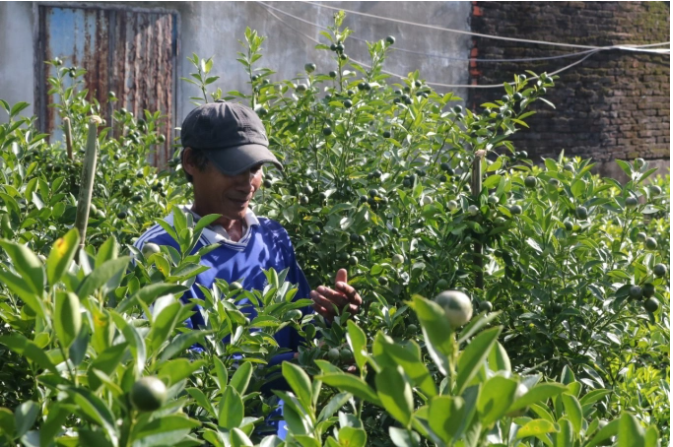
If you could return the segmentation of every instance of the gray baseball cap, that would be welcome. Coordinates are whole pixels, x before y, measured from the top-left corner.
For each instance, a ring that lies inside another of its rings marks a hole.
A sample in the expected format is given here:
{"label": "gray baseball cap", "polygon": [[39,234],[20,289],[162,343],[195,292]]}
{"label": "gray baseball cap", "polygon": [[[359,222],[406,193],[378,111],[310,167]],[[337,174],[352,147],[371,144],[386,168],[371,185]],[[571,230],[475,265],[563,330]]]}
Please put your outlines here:
{"label": "gray baseball cap", "polygon": [[221,101],[202,105],[191,111],[184,120],[181,129],[181,141],[184,148],[189,147],[203,151],[208,159],[223,173],[227,175],[237,175],[261,163],[272,163],[282,170],[282,165],[268,148],[268,141],[264,126],[255,112],[246,106],[233,102]]}

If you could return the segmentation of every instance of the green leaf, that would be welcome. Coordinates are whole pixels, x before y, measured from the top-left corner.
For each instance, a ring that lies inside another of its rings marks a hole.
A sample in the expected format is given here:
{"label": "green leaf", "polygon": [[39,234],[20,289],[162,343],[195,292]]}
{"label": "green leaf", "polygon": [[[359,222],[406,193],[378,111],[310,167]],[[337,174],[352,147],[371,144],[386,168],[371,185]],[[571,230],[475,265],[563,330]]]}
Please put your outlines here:
{"label": "green leaf", "polygon": [[402,372],[401,368],[384,367],[376,376],[375,380],[379,398],[383,406],[390,415],[406,427],[409,428],[413,411],[413,396],[411,386],[405,378]]}
{"label": "green leaf", "polygon": [[280,447],[284,445],[284,441],[281,440],[278,436],[274,435],[270,435],[263,438],[259,445],[259,447]]}
{"label": "green leaf", "polygon": [[496,327],[484,331],[474,338],[463,351],[458,362],[455,394],[460,395],[464,390],[482,366],[499,335],[503,327]]}
{"label": "green leaf", "polygon": [[297,412],[291,405],[287,405],[287,399],[283,410],[283,416],[290,432],[294,435],[305,435],[311,432],[311,422],[307,414]]}
{"label": "green leaf", "polygon": [[612,391],[603,389],[598,389],[587,392],[580,400],[580,403],[583,408],[596,402],[599,401],[608,395],[612,393]]}
{"label": "green leaf", "polygon": [[77,291],[78,296],[83,299],[93,294],[96,290],[100,288],[113,278],[125,270],[131,258],[128,256],[127,256],[107,261],[95,268],[93,272],[86,277],[80,286]]}
{"label": "green leaf", "polygon": [[446,375],[449,368],[448,359],[456,348],[453,334],[453,330],[447,319],[443,310],[438,304],[416,295],[413,298],[412,305],[421,324],[426,345],[431,357],[439,369],[442,374]]}
{"label": "green leaf", "polygon": [[628,413],[623,413],[619,420],[617,439],[617,447],[645,447],[645,438],[643,429],[634,416]]}
{"label": "green leaf", "polygon": [[140,375],[145,366],[146,356],[146,347],[144,338],[140,336],[137,329],[125,319],[115,311],[110,310],[109,313],[114,321],[115,325],[121,330],[124,337],[129,346],[131,352],[135,359],[135,363],[137,375]]}
{"label": "green leaf", "polygon": [[114,259],[118,257],[119,246],[114,236],[106,240],[101,246],[98,250],[96,257],[95,263],[96,267],[101,265],[107,261]]}
{"label": "green leaf", "polygon": [[45,352],[45,351],[22,335],[18,333],[11,334],[13,335],[0,336],[0,343],[6,346],[13,351],[20,355],[25,357],[32,362],[44,369],[48,369],[55,374],[58,374],[58,371]]}
{"label": "green leaf", "polygon": [[434,433],[448,445],[452,444],[456,440],[460,438],[465,427],[464,419],[465,417],[465,402],[462,397],[452,396],[436,396],[430,401],[428,419],[430,427]]}
{"label": "green leaf", "polygon": [[517,433],[516,439],[522,439],[528,437],[539,437],[546,434],[551,433],[555,433],[558,431],[555,425],[551,422],[544,419],[535,419],[530,421],[520,428]]}
{"label": "green leaf", "polygon": [[502,177],[498,174],[494,174],[487,177],[484,181],[482,185],[483,190],[484,189],[489,189],[493,188],[498,185]]}
{"label": "green leaf", "polygon": [[26,283],[30,286],[30,290],[37,295],[42,295],[44,288],[44,269],[42,263],[34,253],[24,245],[9,241],[1,240],[0,245],[7,253],[11,259],[15,269]]}
{"label": "green leaf", "polygon": [[238,392],[231,386],[225,386],[219,405],[218,425],[229,430],[240,425],[244,416],[244,409],[243,402]]}
{"label": "green leaf", "polygon": [[618,419],[610,422],[598,431],[598,433],[587,443],[585,447],[594,447],[600,444],[614,436],[618,435],[620,420]]}
{"label": "green leaf", "polygon": [[162,352],[159,359],[161,363],[169,360],[175,356],[182,353],[197,343],[202,342],[205,336],[211,332],[209,331],[190,330],[190,331],[182,333],[172,339],[170,342]]}
{"label": "green leaf", "polygon": [[568,394],[562,394],[562,398],[564,410],[564,413],[571,423],[573,427],[573,433],[579,434],[582,426],[582,422],[583,418],[582,411],[579,401],[573,396]]}
{"label": "green leaf", "polygon": [[68,349],[80,333],[82,320],[79,298],[73,292],[57,291],[55,294],[55,311],[53,323],[57,337],[64,349]]}
{"label": "green leaf", "polygon": [[0,435],[5,434],[11,439],[15,437],[16,429],[15,416],[9,409],[0,407]]}
{"label": "green leaf", "polygon": [[531,404],[530,409],[541,418],[547,420],[551,422],[555,422],[555,418],[554,417],[551,413],[548,407],[536,404]]}
{"label": "green leaf", "polygon": [[344,374],[343,371],[336,366],[333,365],[327,361],[318,359],[319,360],[315,360],[315,363],[321,371],[325,374],[333,373],[338,374]]}
{"label": "green leaf", "polygon": [[177,284],[159,283],[154,283],[144,287],[131,296],[124,299],[119,304],[115,310],[120,314],[124,312],[137,301],[143,303],[148,306],[152,304],[157,298],[170,294],[176,295],[189,289],[182,285]]}
{"label": "green leaf", "polygon": [[94,370],[101,370],[105,375],[110,375],[120,363],[126,352],[127,344],[125,343],[121,343],[110,347],[98,355],[89,367],[88,372],[89,388],[95,392],[102,383],[98,377],[94,374]]}
{"label": "green leaf", "polygon": [[159,370],[159,375],[168,379],[168,385],[171,386],[191,376],[196,371],[208,363],[204,360],[191,361],[183,358],[179,358],[163,363]]}
{"label": "green leaf", "polygon": [[660,437],[659,432],[656,426],[652,425],[647,428],[645,435],[645,447],[659,447],[660,443],[659,444]]}
{"label": "green leaf", "polygon": [[19,102],[13,105],[10,112],[9,111],[10,117],[13,117],[29,106],[29,103],[25,102]]}
{"label": "green leaf", "polygon": [[491,350],[488,357],[489,368],[493,371],[506,371],[511,372],[511,363],[508,355],[505,349],[500,343],[496,341],[496,343]]}
{"label": "green leaf", "polygon": [[114,416],[102,400],[86,388],[75,388],[71,387],[66,390],[73,399],[77,406],[77,410],[80,414],[103,428],[114,445],[117,445],[118,434],[116,427]]}
{"label": "green leaf", "polygon": [[616,159],[618,160],[615,160],[618,165],[626,174],[628,178],[631,178],[633,173],[630,164],[622,160]]}
{"label": "green leaf", "polygon": [[540,383],[532,388],[522,396],[515,400],[507,412],[510,412],[525,408],[533,404],[540,402],[544,403],[549,399],[566,391],[566,387],[560,384],[548,382],[550,383]]}
{"label": "green leaf", "polygon": [[[240,395],[244,395],[249,383],[252,376],[252,372],[253,368],[251,362],[243,362],[237,369],[233,376],[231,378],[229,385],[233,387]],[[285,365],[286,362],[282,364]]]}
{"label": "green leaf", "polygon": [[79,234],[77,229],[73,228],[64,236],[56,240],[50,252],[47,262],[47,275],[50,286],[55,285],[60,279],[71,263],[77,250],[80,240]]}
{"label": "green leaf", "polygon": [[39,431],[40,446],[43,447],[52,445],[53,441],[58,433],[62,430],[67,418],[72,414],[69,408],[65,405],[61,405],[58,403],[52,403],[49,407],[49,411],[46,420],[42,425]]}
{"label": "green leaf", "polygon": [[16,434],[16,438],[20,438],[32,428],[36,421],[39,413],[39,407],[34,401],[26,401],[21,404],[15,409],[14,416]]}
{"label": "green leaf", "polygon": [[284,378],[285,378],[306,411],[310,411],[312,407],[312,392],[311,381],[309,377],[300,367],[289,362],[283,362],[282,367],[282,373]]}
{"label": "green leaf", "polygon": [[147,338],[148,340],[148,345],[151,353],[158,350],[161,345],[165,342],[172,333],[177,323],[178,317],[183,306],[181,302],[176,301],[168,305],[161,310],[159,314],[155,316],[153,323]]}
{"label": "green leaf", "polygon": [[230,434],[231,447],[255,446],[253,443],[244,432],[238,428],[233,428]]}
{"label": "green leaf", "polygon": [[340,409],[345,405],[352,396],[350,393],[345,392],[341,392],[333,396],[330,400],[322,409],[317,419],[319,422],[324,421],[331,417]]}
{"label": "green leaf", "polygon": [[214,418],[217,417],[214,407],[209,399],[200,389],[196,388],[187,388],[185,391],[203,408],[210,414],[210,416]]}
{"label": "green leaf", "polygon": [[114,447],[106,437],[104,433],[100,431],[96,431],[80,428],[78,431],[80,445],[89,445],[99,447]]}
{"label": "green leaf", "polygon": [[367,339],[364,331],[351,320],[348,320],[347,324],[348,330],[346,338],[352,351],[357,365],[359,369],[362,369],[366,363],[368,355],[367,350]]}
{"label": "green leaf", "polygon": [[480,414],[480,419],[483,426],[490,427],[505,414],[513,402],[518,383],[516,380],[511,379],[500,376],[495,376],[485,382],[483,386],[477,402],[477,408]]}
{"label": "green leaf", "polygon": [[364,429],[351,427],[346,426],[341,428],[338,433],[339,445],[343,447],[365,447],[367,440],[367,434]]}
{"label": "green leaf", "polygon": [[178,445],[178,442],[194,429],[200,426],[199,422],[191,419],[181,414],[171,414],[158,418],[154,418],[146,423],[136,427],[132,434],[133,446],[144,447],[174,445]]}
{"label": "green leaf", "polygon": [[567,385],[571,383],[576,381],[575,376],[572,370],[567,366],[567,365],[563,367],[561,374],[561,383],[565,385]]}
{"label": "green leaf", "polygon": [[228,377],[228,372],[224,364],[218,357],[214,357],[213,360],[215,370],[217,379],[217,383],[220,389],[220,390],[224,390],[228,385],[229,380]]}
{"label": "green leaf", "polygon": [[376,393],[361,379],[350,374],[336,373],[330,373],[317,376],[316,379],[321,381],[328,385],[350,393],[359,398],[379,406],[383,406]]}
{"label": "green leaf", "polygon": [[[390,356],[390,362],[401,366],[407,375],[420,390],[428,397],[432,397],[437,395],[437,389],[428,369],[421,359],[421,349],[412,339],[403,344],[396,343],[389,337],[379,333],[376,337],[373,349],[376,356],[385,355]],[[376,352],[379,348],[383,352]]]}
{"label": "green leaf", "polygon": [[32,286],[20,276],[8,271],[3,270],[1,265],[0,267],[0,282],[4,284],[13,292],[21,298],[28,307],[40,317],[45,318],[46,313],[41,296],[42,292],[38,293],[34,293]]}
{"label": "green leaf", "polygon": [[419,434],[412,430],[403,429],[398,427],[390,426],[389,429],[389,435],[393,444],[397,447],[417,447],[421,445],[421,439]]}
{"label": "green leaf", "polygon": [[571,422],[566,418],[562,418],[558,421],[559,427],[559,431],[555,434],[555,438],[554,447],[573,447],[573,430]]}

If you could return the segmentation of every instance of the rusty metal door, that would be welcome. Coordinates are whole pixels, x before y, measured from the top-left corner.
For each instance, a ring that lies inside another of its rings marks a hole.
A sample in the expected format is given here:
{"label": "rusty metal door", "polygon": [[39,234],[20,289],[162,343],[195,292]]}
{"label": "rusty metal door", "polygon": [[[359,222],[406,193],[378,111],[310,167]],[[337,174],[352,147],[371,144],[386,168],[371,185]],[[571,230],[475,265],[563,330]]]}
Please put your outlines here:
{"label": "rusty metal door", "polygon": [[[58,94],[48,94],[50,87],[46,79],[56,74],[56,68],[42,62],[59,56],[67,66],[76,66],[88,70],[84,79],[89,101],[97,100],[101,107],[101,112],[108,125],[112,124],[112,112],[123,107],[142,118],[145,108],[151,112],[160,111],[165,118],[160,132],[166,135],[166,143],[154,151],[150,160],[153,165],[164,167],[171,156],[171,145],[176,105],[176,72],[178,16],[175,12],[160,10],[150,10],[109,6],[74,6],[70,3],[64,6],[45,4],[39,4],[38,67],[37,108],[42,129],[51,135],[52,141],[62,139],[61,121],[56,109],[49,106],[60,101]],[[109,92],[114,92],[118,100],[114,102],[109,100]]]}

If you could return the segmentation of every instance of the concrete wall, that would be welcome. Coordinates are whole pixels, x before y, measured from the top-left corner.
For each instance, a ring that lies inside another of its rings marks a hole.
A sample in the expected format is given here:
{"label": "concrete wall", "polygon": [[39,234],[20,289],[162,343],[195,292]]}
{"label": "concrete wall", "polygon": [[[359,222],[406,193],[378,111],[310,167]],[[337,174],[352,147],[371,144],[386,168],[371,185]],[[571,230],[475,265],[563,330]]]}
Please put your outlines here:
{"label": "concrete wall", "polygon": [[[25,116],[33,116],[34,93],[33,28],[34,22],[32,2],[0,2],[0,99],[4,99],[11,105],[21,101],[30,102],[30,106],[21,113]],[[6,122],[8,117],[3,109],[0,113],[0,122]]]}
{"label": "concrete wall", "polygon": [[[322,42],[327,40],[319,34],[320,28],[304,23],[275,11],[273,13],[296,30],[292,29],[271,15],[263,5],[255,2],[240,3],[228,2],[188,2],[179,7],[182,19],[182,56],[190,55],[194,52],[203,57],[214,56],[214,71],[222,77],[215,85],[224,91],[235,90],[249,91],[243,66],[236,62],[236,52],[242,50],[237,40],[243,40],[246,25],[268,38],[263,47],[264,56],[257,65],[269,68],[277,72],[273,79],[290,79],[303,75],[305,62],[316,63],[318,72],[327,73],[335,68],[331,52],[313,48],[316,44],[295,30],[300,31]],[[396,47],[432,53],[439,53],[458,58],[468,58],[470,41],[468,37],[348,14],[344,23],[354,31],[353,36],[371,41],[395,35]],[[469,2],[331,2],[330,6],[361,11],[370,14],[464,30],[468,30]],[[458,63],[399,51],[386,61],[386,69],[405,76],[416,68],[427,81],[449,84],[466,84],[468,79],[467,62]],[[298,2],[268,2],[271,6],[326,28],[331,25],[334,11]],[[352,58],[365,62],[369,60],[366,43],[350,39],[346,44],[346,53]],[[193,67],[186,61],[182,66],[182,76],[188,76]],[[198,94],[197,89],[186,87],[184,98]],[[182,102],[182,117],[192,108],[188,101]],[[465,91],[455,92],[464,97]]]}
{"label": "concrete wall", "polygon": [[[330,52],[315,49],[315,43],[301,35],[299,31],[325,43],[326,41],[319,33],[322,29],[273,11],[284,23],[273,17],[263,5],[255,2],[116,2],[113,4],[147,8],[160,7],[177,11],[180,15],[181,27],[179,33],[180,44],[178,73],[180,77],[188,77],[193,68],[186,58],[194,52],[201,57],[214,57],[213,72],[221,77],[212,89],[248,91],[247,78],[243,68],[236,60],[238,51],[243,50],[237,40],[243,40],[246,25],[268,38],[263,47],[263,56],[257,66],[269,68],[277,72],[273,79],[291,79],[304,73],[304,65],[308,62],[315,62],[319,72],[327,73],[335,67]],[[34,103],[33,48],[33,2],[0,2],[0,97],[10,102],[27,101]],[[468,36],[425,29],[351,14],[347,14],[345,25],[354,30],[353,36],[371,41],[394,35],[397,40],[394,47],[464,59],[468,57],[471,41]],[[364,12],[375,15],[469,31],[470,2],[333,2],[328,5]],[[467,63],[398,51],[386,61],[385,69],[404,76],[418,68],[426,81],[447,84],[466,84],[468,80]],[[332,10],[297,2],[268,2],[272,6],[325,28],[332,24]],[[193,107],[188,98],[201,93],[193,86],[179,80],[179,96],[177,125]],[[352,58],[365,62],[369,60],[366,43],[352,40],[346,44],[346,53]],[[465,90],[450,89],[463,98],[467,95]],[[450,90],[445,88],[436,88],[443,93]],[[26,110],[26,114],[33,114],[31,108]]]}

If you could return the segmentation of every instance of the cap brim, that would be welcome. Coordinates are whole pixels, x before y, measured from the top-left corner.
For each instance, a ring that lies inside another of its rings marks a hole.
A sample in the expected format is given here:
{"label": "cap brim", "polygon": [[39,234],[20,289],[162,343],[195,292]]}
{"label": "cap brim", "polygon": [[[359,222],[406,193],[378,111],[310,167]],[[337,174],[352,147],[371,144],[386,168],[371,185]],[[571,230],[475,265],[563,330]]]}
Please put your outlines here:
{"label": "cap brim", "polygon": [[282,165],[268,148],[264,146],[255,144],[249,144],[247,145],[239,146],[223,149],[205,151],[207,157],[222,173],[232,176],[240,174],[259,164],[268,163],[272,163],[280,169],[283,169]]}

